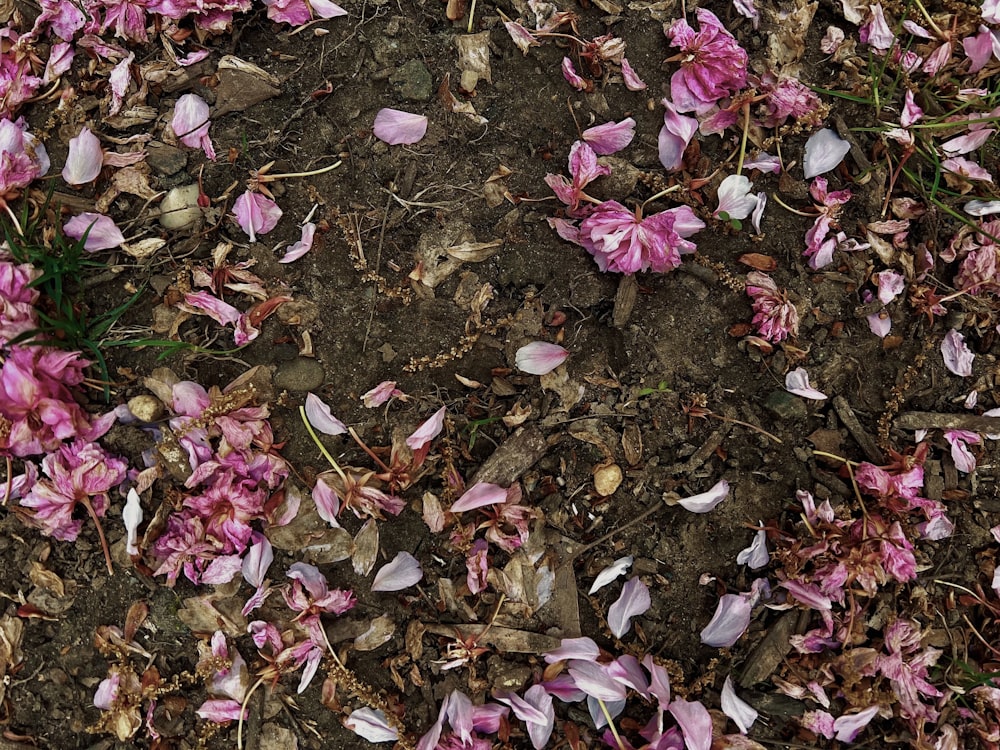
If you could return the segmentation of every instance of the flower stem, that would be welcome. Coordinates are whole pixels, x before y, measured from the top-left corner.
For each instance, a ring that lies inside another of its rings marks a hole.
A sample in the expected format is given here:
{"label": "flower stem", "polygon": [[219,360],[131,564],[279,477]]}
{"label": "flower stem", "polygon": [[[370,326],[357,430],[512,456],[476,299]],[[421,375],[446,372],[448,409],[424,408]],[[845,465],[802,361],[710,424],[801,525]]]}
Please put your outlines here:
{"label": "flower stem", "polygon": [[789,206],[780,199],[776,194],[772,194],[772,199],[788,211],[797,215],[815,219],[819,214],[800,211]]}
{"label": "flower stem", "polygon": [[8,216],[11,220],[19,236],[23,238],[24,236],[24,231],[18,219],[6,201],[3,201],[3,206]]}
{"label": "flower stem", "polygon": [[647,204],[673,192],[679,191],[683,185],[677,184],[663,190],[650,197],[641,204],[640,210],[644,209]]}
{"label": "flower stem", "polygon": [[743,106],[743,112],[744,118],[742,135],[738,162],[738,166],[736,172],[737,175],[741,174],[745,157],[750,121],[750,103],[748,100]]}
{"label": "flower stem", "polygon": [[13,472],[12,461],[10,454],[5,457],[6,461],[6,482],[5,491],[1,505],[5,505],[8,503],[12,490],[13,479],[12,470]]}
{"label": "flower stem", "polygon": [[242,741],[244,718],[250,698],[257,688],[263,684],[265,678],[261,677],[250,687],[245,696],[242,704],[238,721],[237,744],[238,750],[242,750],[243,745]]}
{"label": "flower stem", "polygon": [[260,182],[269,182],[281,179],[313,176],[325,173],[337,168],[343,163],[338,161],[333,164],[321,169],[314,170],[306,172],[286,173],[273,175],[269,174],[259,175],[257,179]]}
{"label": "flower stem", "polygon": [[392,470],[382,461],[378,457],[360,438],[357,434],[354,428],[348,428],[348,432],[355,441],[365,452],[370,457],[378,464],[380,468],[387,472]]}
{"label": "flower stem", "polygon": [[109,547],[105,536],[101,522],[89,498],[90,497],[86,497],[80,500],[80,501],[87,511],[95,523],[109,574],[113,575],[114,573]]}
{"label": "flower stem", "polygon": [[947,35],[941,30],[931,17],[929,13],[920,0],[914,0],[915,4],[927,22],[930,27],[939,38],[942,41],[947,39]]}
{"label": "flower stem", "polygon": [[612,718],[604,701],[600,699],[596,699],[608,723],[610,730],[616,741],[619,750],[625,750],[625,746],[619,734]]}
{"label": "flower stem", "polygon": [[314,443],[343,481],[347,483],[347,477],[342,469],[319,439],[308,419],[305,411],[305,407],[300,405],[299,410],[301,419]]}
{"label": "flower stem", "polygon": [[472,0],[469,16],[469,20],[467,28],[467,33],[471,34],[472,33],[475,14],[476,8],[477,0]]}

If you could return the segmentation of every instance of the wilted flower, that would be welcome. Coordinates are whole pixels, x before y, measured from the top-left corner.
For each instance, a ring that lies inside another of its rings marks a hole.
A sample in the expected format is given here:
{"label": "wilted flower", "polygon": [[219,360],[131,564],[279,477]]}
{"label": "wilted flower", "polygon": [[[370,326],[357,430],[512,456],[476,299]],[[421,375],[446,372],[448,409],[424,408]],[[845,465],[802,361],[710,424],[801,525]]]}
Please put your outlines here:
{"label": "wilted flower", "polygon": [[895,37],[886,21],[882,7],[880,3],[870,4],[871,15],[870,20],[859,28],[859,40],[864,44],[868,44],[878,51],[883,52],[889,49],[893,44]]}
{"label": "wilted flower", "polygon": [[766,127],[778,127],[784,124],[789,117],[793,118],[796,122],[811,125],[819,125],[821,121],[820,112],[822,102],[814,92],[795,78],[789,77],[782,77],[767,90],[764,102],[766,116],[761,123]]}
{"label": "wilted flower", "polygon": [[36,327],[38,322],[35,305],[40,293],[29,285],[42,273],[31,264],[17,264],[7,260],[0,259],[0,347],[10,340]]}
{"label": "wilted flower", "polygon": [[364,394],[361,398],[366,408],[375,408],[394,398],[408,399],[405,393],[396,387],[396,381],[384,381]]}
{"label": "wilted flower", "polygon": [[579,216],[581,201],[598,202],[583,192],[585,187],[596,178],[610,174],[610,168],[599,164],[596,153],[590,144],[582,140],[574,142],[571,148],[568,162],[572,183],[562,175],[546,174],[545,181],[561,201],[568,206],[567,215]]}
{"label": "wilted flower", "polygon": [[671,77],[671,98],[679,112],[695,111],[700,114],[708,111],[722,99],[731,95],[746,85],[748,56],[716,16],[708,10],[698,8],[697,16],[701,29],[697,33],[682,17],[665,29],[671,45],[682,50],[680,57],[681,68]]}
{"label": "wilted flower", "polygon": [[15,122],[7,119],[0,119],[0,200],[7,201],[17,197],[34,179],[45,175],[48,171],[50,164],[44,145],[28,132],[26,124],[22,118]]}
{"label": "wilted flower", "polygon": [[351,591],[338,589],[329,589],[327,580],[315,566],[300,562],[295,562],[288,568],[287,576],[293,579],[292,584],[283,592],[286,603],[289,608],[299,613],[295,619],[304,622],[313,618],[317,620],[322,613],[342,614],[352,608],[356,602]]}
{"label": "wilted flower", "polygon": [[807,232],[805,237],[807,246],[804,254],[809,260],[810,267],[814,269],[822,268],[832,262],[833,254],[839,243],[839,237],[830,233],[836,226],[842,208],[851,198],[851,190],[828,191],[826,178],[817,177],[810,186],[810,192],[814,199],[818,215],[813,225]]}

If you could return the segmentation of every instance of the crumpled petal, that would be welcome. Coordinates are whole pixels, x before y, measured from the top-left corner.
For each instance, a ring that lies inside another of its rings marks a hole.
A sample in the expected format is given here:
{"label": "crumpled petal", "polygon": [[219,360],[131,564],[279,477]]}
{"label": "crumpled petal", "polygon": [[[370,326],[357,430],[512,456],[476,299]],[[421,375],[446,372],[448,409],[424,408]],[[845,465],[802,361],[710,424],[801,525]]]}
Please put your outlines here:
{"label": "crumpled petal", "polygon": [[558,345],[546,342],[536,341],[519,348],[515,355],[515,366],[523,372],[535,375],[544,375],[551,372],[563,363],[569,355],[569,351]]}
{"label": "crumpled petal", "polygon": [[758,712],[751,706],[737,696],[733,687],[731,674],[726,676],[720,697],[721,707],[724,713],[736,723],[742,734],[746,734],[758,717]]}
{"label": "crumpled petal", "polygon": [[582,139],[589,143],[596,154],[603,155],[609,155],[621,150],[628,146],[634,138],[636,124],[634,119],[630,117],[618,122],[610,122],[589,128],[582,133]]}
{"label": "crumpled petal", "polygon": [[404,551],[400,551],[395,558],[379,570],[375,577],[371,588],[372,592],[387,592],[398,591],[418,583],[423,577],[423,572],[419,562],[413,555]]}
{"label": "crumpled petal", "polygon": [[251,242],[255,242],[258,234],[264,235],[274,229],[283,213],[276,203],[263,195],[246,190],[234,203],[233,213],[240,227],[250,238]]}
{"label": "crumpled petal", "polygon": [[766,530],[760,529],[756,534],[751,544],[739,552],[736,560],[738,564],[746,564],[754,571],[766,566],[769,562],[769,555],[766,543]]}
{"label": "crumpled petal", "polygon": [[610,565],[599,572],[588,592],[590,596],[605,586],[625,574],[634,562],[634,557],[630,555],[616,560]]}
{"label": "crumpled petal", "polygon": [[67,221],[63,228],[64,234],[71,239],[79,240],[86,234],[84,249],[91,252],[116,248],[124,242],[124,236],[113,220],[106,215],[88,212],[73,217]]}
{"label": "crumpled petal", "polygon": [[890,270],[887,270],[876,273],[878,289],[878,298],[884,304],[888,304],[905,290],[905,280],[903,276],[897,272]]}
{"label": "crumpled petal", "polygon": [[633,577],[626,582],[620,596],[609,608],[607,619],[609,627],[616,638],[621,638],[631,629],[631,618],[645,613],[652,606],[648,587],[637,577]]}
{"label": "crumpled petal", "polygon": [[579,91],[587,90],[588,86],[588,82],[577,73],[572,61],[569,57],[564,57],[561,66],[562,72],[564,77],[570,85]]}
{"label": "crumpled petal", "polygon": [[195,94],[185,94],[178,99],[170,126],[182,144],[191,148],[201,148],[209,159],[215,161],[216,155],[212,142],[208,134],[211,123],[209,116],[209,106],[201,97]]}
{"label": "crumpled petal", "polygon": [[631,91],[640,91],[647,89],[647,84],[642,80],[626,58],[623,56],[621,64],[623,79],[627,89]]}
{"label": "crumpled petal", "polygon": [[347,429],[343,422],[332,415],[331,408],[317,396],[310,392],[306,396],[305,407],[306,415],[311,425],[324,434],[333,436],[346,433]]}
{"label": "crumpled petal", "polygon": [[850,145],[847,141],[843,140],[831,129],[821,129],[808,138],[805,148],[804,165],[804,177],[809,179],[832,170],[838,166],[850,150]]}
{"label": "crumpled petal", "polygon": [[363,707],[354,711],[348,716],[343,719],[344,726],[371,743],[388,742],[398,740],[398,731],[388,723],[385,712],[367,707]]}
{"label": "crumpled petal", "polygon": [[103,164],[103,151],[98,137],[88,128],[84,127],[76,137],[70,140],[68,157],[62,172],[63,179],[70,185],[84,185],[96,179],[100,172]]}
{"label": "crumpled petal", "polygon": [[707,491],[687,498],[683,498],[677,503],[689,511],[696,513],[708,513],[728,497],[730,486],[727,480],[722,479]]}
{"label": "crumpled petal", "polygon": [[450,509],[453,512],[461,512],[471,510],[493,504],[505,503],[507,499],[507,489],[491,483],[478,482],[471,487],[457,500],[453,503]]}
{"label": "crumpled petal", "polygon": [[375,136],[389,145],[412,144],[419,142],[425,136],[428,125],[428,117],[390,108],[383,108],[377,113],[373,128],[373,132]]}
{"label": "crumpled petal", "polygon": [[813,400],[825,400],[828,396],[810,386],[808,373],[805,369],[801,367],[786,373],[785,386],[786,390],[796,395]]}
{"label": "crumpled petal", "polygon": [[569,662],[567,671],[573,679],[577,687],[589,696],[607,702],[624,700],[626,696],[626,690],[625,686],[611,677],[605,667],[595,662],[579,660],[573,660]]}
{"label": "crumpled petal", "polygon": [[963,377],[972,376],[972,366],[975,356],[964,342],[964,337],[955,329],[951,329],[942,339],[941,350],[945,366],[953,374]]}
{"label": "crumpled petal", "polygon": [[680,169],[683,163],[683,157],[685,150],[697,131],[699,125],[697,119],[680,114],[669,100],[664,99],[663,103],[665,107],[664,123],[658,135],[658,150],[659,160],[666,170],[673,171]]}
{"label": "crumpled petal", "polygon": [[284,256],[278,261],[281,263],[290,263],[302,257],[311,250],[317,225],[312,222],[307,222],[302,226],[301,239],[295,243],[287,247]]}

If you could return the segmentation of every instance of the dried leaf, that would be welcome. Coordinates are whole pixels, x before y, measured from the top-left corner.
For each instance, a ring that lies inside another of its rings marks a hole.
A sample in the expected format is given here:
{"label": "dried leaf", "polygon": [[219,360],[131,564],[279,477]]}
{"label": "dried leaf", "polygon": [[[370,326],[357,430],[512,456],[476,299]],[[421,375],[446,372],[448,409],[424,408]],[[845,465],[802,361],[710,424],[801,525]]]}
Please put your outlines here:
{"label": "dried leaf", "polygon": [[49,591],[61,598],[65,596],[65,588],[63,582],[59,576],[52,571],[47,569],[39,562],[33,560],[29,572],[29,578],[32,583]]}
{"label": "dried leaf", "polygon": [[212,633],[219,629],[231,637],[240,637],[246,633],[247,621],[240,612],[244,601],[236,597],[225,597],[213,593],[184,599],[182,607],[177,611],[177,617],[195,633]]}
{"label": "dried leaf", "polygon": [[642,460],[643,448],[642,436],[641,431],[637,424],[633,423],[628,423],[624,428],[621,441],[625,459],[629,466],[636,466]]}
{"label": "dried leaf", "polygon": [[473,242],[466,242],[447,248],[446,252],[451,257],[457,260],[465,262],[480,262],[489,258],[503,245],[503,240],[498,239],[483,243]]}
{"label": "dried leaf", "polygon": [[352,564],[356,573],[362,576],[367,576],[373,568],[377,558],[379,542],[379,532],[378,527],[374,519],[369,519],[359,531],[354,540],[351,556]]}
{"label": "dried leaf", "polygon": [[777,262],[773,257],[758,253],[745,253],[739,257],[738,261],[741,263],[759,271],[774,271],[777,267]]}
{"label": "dried leaf", "polygon": [[4,703],[6,687],[8,683],[7,675],[9,670],[19,665],[23,659],[23,655],[21,651],[21,643],[23,635],[24,620],[5,614],[0,619],[0,704]]}
{"label": "dried leaf", "polygon": [[456,36],[455,41],[458,52],[458,66],[461,71],[474,73],[477,79],[486,81],[492,84],[492,76],[489,55],[489,30],[475,34],[467,34]]}
{"label": "dried leaf", "polygon": [[406,652],[413,662],[417,662],[422,658],[423,652],[423,636],[426,630],[425,624],[417,620],[413,620],[408,625],[404,641]]}
{"label": "dried leaf", "polygon": [[359,651],[372,651],[390,640],[394,634],[396,626],[392,617],[386,613],[374,619],[370,624],[367,630],[354,640],[354,648]]}

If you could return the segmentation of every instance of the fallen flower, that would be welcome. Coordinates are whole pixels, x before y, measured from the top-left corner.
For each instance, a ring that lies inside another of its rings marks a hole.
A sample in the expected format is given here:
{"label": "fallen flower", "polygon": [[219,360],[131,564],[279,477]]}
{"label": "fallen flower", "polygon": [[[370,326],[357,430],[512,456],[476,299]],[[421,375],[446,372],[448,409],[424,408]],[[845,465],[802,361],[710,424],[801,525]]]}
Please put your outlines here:
{"label": "fallen flower", "polygon": [[67,184],[76,186],[86,184],[96,179],[100,172],[103,164],[103,151],[98,137],[88,128],[84,127],[77,136],[71,139],[69,145],[69,152],[66,163],[62,171],[62,175]]}
{"label": "fallen flower", "polygon": [[249,236],[251,242],[256,242],[258,233],[262,235],[271,231],[277,224],[283,213],[276,203],[263,195],[246,190],[235,202],[233,208],[233,214],[242,230]]}
{"label": "fallen flower", "polygon": [[677,503],[689,511],[696,513],[706,513],[712,510],[729,496],[730,485],[727,480],[722,479],[707,491],[687,498],[680,499]]}
{"label": "fallen flower", "polygon": [[591,182],[599,177],[609,175],[611,171],[609,167],[598,163],[596,151],[586,141],[578,140],[572,145],[568,159],[568,169],[573,181],[569,181],[562,175],[546,174],[544,179],[560,201],[567,205],[569,217],[580,215],[580,203],[583,201],[599,203],[584,192],[584,188]]}
{"label": "fallen flower", "polygon": [[569,351],[558,345],[540,341],[536,341],[519,348],[515,355],[515,366],[523,372],[534,375],[544,375],[551,372],[562,364],[569,355]]}
{"label": "fallen flower", "polygon": [[45,175],[48,171],[50,164],[44,145],[27,131],[27,125],[22,118],[15,122],[8,119],[0,119],[0,200],[7,201],[17,197],[24,188],[37,178]]}
{"label": "fallen flower", "polygon": [[630,117],[617,123],[611,122],[589,128],[581,134],[583,140],[590,144],[596,154],[605,155],[616,153],[629,145],[634,137],[636,123],[634,119]]}
{"label": "fallen flower", "polygon": [[90,252],[118,248],[124,241],[124,236],[113,220],[105,215],[87,212],[73,217],[64,224],[63,231],[66,236],[75,240],[80,240],[86,235],[84,249]]}
{"label": "fallen flower", "polygon": [[752,271],[747,275],[746,292],[752,299],[752,306],[755,313],[752,322],[760,336],[772,342],[779,342],[789,337],[797,337],[799,328],[799,319],[796,307],[768,275],[758,271]]}
{"label": "fallen flower", "polygon": [[964,337],[956,329],[952,329],[944,336],[940,348],[946,368],[954,374],[963,377],[972,376],[972,366],[975,356],[964,342]]}
{"label": "fallen flower", "polygon": [[318,226],[312,222],[306,222],[302,227],[301,237],[299,241],[287,247],[284,256],[278,261],[281,263],[290,263],[302,257],[312,249],[315,233]]}
{"label": "fallen flower", "polygon": [[620,597],[609,607],[607,619],[609,627],[616,638],[622,638],[631,628],[631,619],[645,613],[652,606],[648,587],[637,577],[633,577],[624,584]]}
{"label": "fallen flower", "polygon": [[552,698],[543,685],[536,684],[526,690],[523,699],[514,693],[507,691],[497,692],[494,697],[498,700],[510,706],[516,717],[525,722],[529,737],[534,750],[542,750],[548,742],[554,728],[555,717]]}
{"label": "fallen flower", "polygon": [[592,595],[605,586],[625,574],[634,562],[634,557],[630,555],[616,560],[610,565],[599,572],[587,594]]}
{"label": "fallen flower", "polygon": [[210,160],[215,161],[217,156],[208,133],[211,122],[209,118],[209,106],[201,97],[195,94],[185,94],[178,99],[170,125],[182,144],[192,148],[201,148]]}
{"label": "fallen flower", "polygon": [[305,408],[306,415],[311,425],[324,434],[333,436],[346,433],[347,429],[343,422],[332,415],[331,408],[317,396],[311,392],[306,395]]}
{"label": "fallen flower", "polygon": [[850,144],[840,138],[832,129],[822,129],[815,133],[807,140],[803,165],[805,178],[810,179],[833,169],[839,165],[850,150]]}
{"label": "fallen flower", "polygon": [[727,220],[743,220],[757,207],[758,201],[756,195],[751,195],[752,184],[745,175],[728,175],[720,185],[717,192],[719,207],[713,212],[713,216]]}
{"label": "fallen flower", "polygon": [[234,343],[238,346],[243,346],[253,340],[259,335],[260,331],[251,324],[247,315],[241,312],[233,306],[205,291],[185,294],[184,301],[187,306],[203,312],[221,325],[234,325]]}
{"label": "fallen flower", "polygon": [[423,577],[423,572],[419,562],[408,552],[402,551],[397,554],[395,558],[379,570],[375,577],[371,588],[372,592],[389,592],[398,591],[418,583]]}
{"label": "fallen flower", "polygon": [[869,45],[880,52],[884,52],[892,46],[895,40],[895,36],[892,32],[886,20],[880,3],[876,3],[869,6],[871,12],[871,16],[868,22],[860,27],[859,36],[861,43]]}
{"label": "fallen flower", "polygon": [[813,400],[825,400],[828,396],[810,386],[808,373],[805,369],[800,367],[787,373],[785,380],[785,386],[786,390],[796,395]]}
{"label": "fallen flower", "polygon": [[376,137],[390,145],[407,145],[417,143],[425,136],[428,125],[428,118],[424,116],[389,108],[383,108],[377,113],[374,123],[373,132]]}
{"label": "fallen flower", "polygon": [[700,114],[705,113],[722,99],[734,93],[746,85],[748,56],[717,17],[707,9],[699,8],[696,15],[701,29],[696,33],[683,17],[678,19],[664,30],[672,45],[681,49],[681,68],[671,76],[671,98],[680,112],[695,111]]}
{"label": "fallen flower", "polygon": [[905,278],[900,274],[891,270],[886,270],[875,274],[878,288],[878,298],[884,305],[888,304],[905,290]]}

